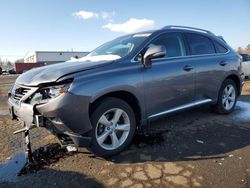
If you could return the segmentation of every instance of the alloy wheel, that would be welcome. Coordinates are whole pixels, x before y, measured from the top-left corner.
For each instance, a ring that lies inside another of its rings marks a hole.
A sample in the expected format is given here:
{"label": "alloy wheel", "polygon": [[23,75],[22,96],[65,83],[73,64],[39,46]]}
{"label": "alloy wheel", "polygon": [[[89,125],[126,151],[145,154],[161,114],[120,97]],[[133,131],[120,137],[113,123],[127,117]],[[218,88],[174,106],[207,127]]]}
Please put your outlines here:
{"label": "alloy wheel", "polygon": [[130,128],[130,120],[128,114],[123,110],[119,108],[114,108],[107,111],[103,114],[102,114],[97,123],[95,134],[97,142],[103,149],[108,150],[115,150],[125,142],[129,134]]}
{"label": "alloy wheel", "polygon": [[223,92],[222,102],[223,106],[226,110],[230,110],[233,107],[236,100],[236,93],[235,89],[233,85],[230,84],[226,86]]}

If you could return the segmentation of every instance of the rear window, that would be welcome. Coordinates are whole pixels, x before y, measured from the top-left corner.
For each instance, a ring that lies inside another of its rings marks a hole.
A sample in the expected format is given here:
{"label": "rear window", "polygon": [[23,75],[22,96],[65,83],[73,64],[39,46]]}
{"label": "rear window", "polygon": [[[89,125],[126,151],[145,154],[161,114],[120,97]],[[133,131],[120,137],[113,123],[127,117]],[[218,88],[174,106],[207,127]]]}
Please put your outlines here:
{"label": "rear window", "polygon": [[217,42],[214,42],[215,45],[217,50],[217,53],[225,53],[229,50]]}
{"label": "rear window", "polygon": [[191,56],[192,55],[196,55],[211,54],[215,53],[215,49],[213,44],[211,40],[206,37],[200,35],[194,34],[189,34],[191,33],[187,34],[186,35],[187,41],[189,45],[190,49]]}

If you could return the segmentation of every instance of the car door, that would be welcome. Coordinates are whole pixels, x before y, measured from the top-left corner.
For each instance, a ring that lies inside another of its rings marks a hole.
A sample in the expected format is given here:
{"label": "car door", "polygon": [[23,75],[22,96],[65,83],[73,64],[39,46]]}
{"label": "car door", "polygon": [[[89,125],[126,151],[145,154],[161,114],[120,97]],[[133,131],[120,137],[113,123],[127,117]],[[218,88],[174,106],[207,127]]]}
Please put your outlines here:
{"label": "car door", "polygon": [[152,61],[152,68],[145,68],[143,73],[145,96],[146,108],[149,119],[159,117],[168,113],[182,108],[182,106],[191,103],[194,99],[194,76],[195,78],[193,67],[186,58],[186,51],[182,35],[181,33],[170,33],[162,34],[151,42],[147,47],[147,48],[154,45],[162,45],[166,47],[166,56],[162,58],[154,59]]}
{"label": "car door", "polygon": [[195,101],[204,101],[211,102],[208,100],[217,100],[218,92],[228,70],[227,69],[233,57],[229,57],[226,53],[228,50],[220,44],[213,42],[213,40],[206,36],[200,34],[192,33],[186,33],[185,38],[189,46],[190,56],[190,60],[195,68],[196,75],[195,80],[196,84],[195,93]]}

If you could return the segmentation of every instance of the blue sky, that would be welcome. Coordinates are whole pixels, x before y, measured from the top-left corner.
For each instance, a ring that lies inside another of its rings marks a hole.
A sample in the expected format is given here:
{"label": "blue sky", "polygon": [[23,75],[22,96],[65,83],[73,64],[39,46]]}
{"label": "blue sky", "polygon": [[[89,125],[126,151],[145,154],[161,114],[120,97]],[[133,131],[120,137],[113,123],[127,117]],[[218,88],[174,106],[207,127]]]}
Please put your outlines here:
{"label": "blue sky", "polygon": [[23,57],[28,50],[67,50],[88,51],[109,40],[129,32],[146,29],[157,29],[167,25],[183,25],[197,27],[210,30],[218,35],[222,35],[233,48],[240,46],[245,46],[250,43],[250,0],[212,0],[208,1],[192,0],[174,0],[170,1],[166,0],[146,0],[142,1],[128,0],[66,0],[43,0],[39,1],[23,0],[4,0],[0,2],[0,57],[3,59],[7,58],[12,59]]}

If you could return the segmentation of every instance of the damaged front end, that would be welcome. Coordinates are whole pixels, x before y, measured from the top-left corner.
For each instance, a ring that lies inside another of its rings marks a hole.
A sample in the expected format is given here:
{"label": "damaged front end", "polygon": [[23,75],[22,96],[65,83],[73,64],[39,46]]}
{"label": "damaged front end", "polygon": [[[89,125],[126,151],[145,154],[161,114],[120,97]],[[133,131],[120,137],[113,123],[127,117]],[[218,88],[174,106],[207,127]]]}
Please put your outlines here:
{"label": "damaged front end", "polygon": [[[74,79],[68,79],[61,82],[45,84],[33,87],[15,84],[10,90],[8,96],[9,112],[12,119],[16,119],[21,122],[22,128],[14,133],[16,134],[21,132],[25,133],[26,144],[31,144],[29,142],[28,131],[32,128],[39,127],[43,127],[47,129],[58,138],[62,146],[89,146],[91,139],[84,135],[92,128],[88,116],[88,105],[86,105],[89,98],[76,95],[70,92],[70,88]],[[82,109],[79,109],[79,103],[82,103]],[[31,150],[27,145],[26,150]]]}

